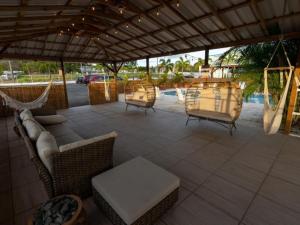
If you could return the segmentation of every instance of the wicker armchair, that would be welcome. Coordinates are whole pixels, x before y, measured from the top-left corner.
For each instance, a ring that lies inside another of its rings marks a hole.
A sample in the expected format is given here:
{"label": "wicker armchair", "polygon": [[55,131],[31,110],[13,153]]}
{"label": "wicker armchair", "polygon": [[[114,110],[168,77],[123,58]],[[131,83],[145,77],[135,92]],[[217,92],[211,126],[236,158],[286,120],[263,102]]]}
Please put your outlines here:
{"label": "wicker armchair", "polygon": [[15,124],[19,134],[24,140],[29,153],[30,160],[32,161],[36,168],[40,178],[44,185],[48,194],[49,198],[63,194],[76,194],[83,198],[88,197],[92,195],[91,178],[100,173],[113,167],[113,147],[116,135],[113,134],[108,137],[96,141],[89,144],[54,154],[53,159],[53,171],[51,174],[39,157],[34,143],[28,138],[26,131],[22,125],[17,112],[15,115]]}
{"label": "wicker armchair", "polygon": [[138,83],[136,82],[129,82],[124,88],[125,99],[126,107],[126,112],[129,105],[131,105],[140,108],[144,108],[145,110],[145,114],[147,113],[147,109],[150,108],[155,112],[155,110],[153,107],[155,103],[156,99],[156,92],[155,87],[151,82],[147,81],[143,81]]}

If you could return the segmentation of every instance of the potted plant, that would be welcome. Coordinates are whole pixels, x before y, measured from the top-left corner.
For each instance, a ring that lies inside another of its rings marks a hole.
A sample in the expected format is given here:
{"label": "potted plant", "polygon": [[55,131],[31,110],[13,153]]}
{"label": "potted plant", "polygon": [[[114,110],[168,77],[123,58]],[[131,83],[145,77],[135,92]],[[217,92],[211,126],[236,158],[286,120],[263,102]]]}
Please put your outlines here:
{"label": "potted plant", "polygon": [[173,77],[172,80],[172,81],[174,84],[175,88],[179,87],[179,84],[183,82],[184,81],[184,77],[182,73],[176,72]]}

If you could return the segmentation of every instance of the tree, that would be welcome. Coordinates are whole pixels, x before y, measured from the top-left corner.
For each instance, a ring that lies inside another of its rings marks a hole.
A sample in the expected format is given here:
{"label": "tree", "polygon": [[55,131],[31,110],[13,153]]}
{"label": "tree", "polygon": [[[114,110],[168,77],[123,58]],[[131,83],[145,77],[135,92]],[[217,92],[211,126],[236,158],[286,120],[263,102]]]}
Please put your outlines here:
{"label": "tree", "polygon": [[[264,79],[263,72],[271,57],[278,43],[279,42],[272,42],[268,43],[261,43],[240,47],[234,47],[230,49],[226,52],[219,58],[219,62],[223,62],[224,60],[228,59],[228,55],[233,54],[236,58],[236,62],[240,65],[240,69],[238,69],[238,76],[237,80],[242,81],[246,83],[246,87],[244,91],[244,96],[247,98],[255,92],[263,92],[264,84]],[[277,102],[282,92],[282,86],[280,81],[280,77],[277,71],[274,71],[269,77],[269,91],[271,95],[274,102]],[[297,58],[297,54],[299,50],[300,40],[287,40],[282,42],[286,50],[290,60],[293,65],[295,65]],[[272,67],[281,66],[287,65],[286,61],[285,56],[282,49],[280,48],[273,60],[270,66]],[[233,59],[231,56],[229,58]]]}
{"label": "tree", "polygon": [[1,63],[0,65],[0,77],[2,75],[4,70],[4,67]]}
{"label": "tree", "polygon": [[193,66],[193,71],[195,72],[199,71],[199,67],[203,65],[204,65],[205,62],[204,59],[200,58],[199,57],[197,61]]}
{"label": "tree", "polygon": [[160,59],[160,64],[158,65],[160,73],[162,71],[164,73],[169,73],[167,72],[172,71],[174,64],[170,62],[172,61],[170,59],[164,60],[166,59]]}
{"label": "tree", "polygon": [[175,66],[178,72],[180,69],[183,74],[184,70],[186,70],[190,68],[190,61],[188,60],[184,60],[183,57],[179,57],[181,58],[177,61],[176,60]]}

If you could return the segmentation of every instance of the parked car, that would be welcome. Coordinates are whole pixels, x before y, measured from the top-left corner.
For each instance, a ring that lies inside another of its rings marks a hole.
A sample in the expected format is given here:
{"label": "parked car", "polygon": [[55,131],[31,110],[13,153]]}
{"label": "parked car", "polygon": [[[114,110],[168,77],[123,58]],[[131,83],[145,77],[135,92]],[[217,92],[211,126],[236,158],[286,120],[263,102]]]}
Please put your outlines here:
{"label": "parked car", "polygon": [[[76,81],[77,84],[88,84],[93,81],[104,81],[104,79],[107,80],[111,80],[115,78],[113,76],[101,75],[93,74],[91,75],[86,75],[82,77],[78,77]],[[117,80],[122,80],[122,78],[118,77]]]}

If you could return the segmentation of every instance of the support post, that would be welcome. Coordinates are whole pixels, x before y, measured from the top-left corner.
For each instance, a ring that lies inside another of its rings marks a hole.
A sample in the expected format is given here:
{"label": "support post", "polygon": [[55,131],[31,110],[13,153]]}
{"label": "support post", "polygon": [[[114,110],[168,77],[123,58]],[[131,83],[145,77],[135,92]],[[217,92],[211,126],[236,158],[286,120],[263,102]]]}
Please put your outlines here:
{"label": "support post", "polygon": [[209,50],[207,47],[205,50],[205,60],[204,67],[207,68],[209,67]]}
{"label": "support post", "polygon": [[147,80],[149,80],[150,76],[149,62],[149,57],[147,57],[146,60],[146,70],[147,76]]}
{"label": "support post", "polygon": [[294,74],[292,78],[293,82],[292,83],[292,87],[290,95],[290,99],[289,102],[287,115],[286,120],[285,129],[285,133],[288,134],[290,133],[293,119],[293,113],[295,110],[297,99],[297,93],[298,93],[297,89],[299,88],[297,85],[295,78],[297,76],[300,81],[300,51],[299,49],[297,60],[295,69]]}
{"label": "support post", "polygon": [[60,74],[62,75],[63,79],[64,90],[65,102],[67,109],[69,106],[68,99],[67,88],[65,75],[64,64],[62,58],[60,61]]}
{"label": "support post", "polygon": [[121,68],[123,64],[123,62],[122,62],[118,64],[117,62],[114,62],[110,64],[110,65],[106,63],[103,64],[106,68],[112,72],[114,77],[115,91],[115,100],[118,101],[118,82],[117,77],[118,79],[118,73]]}

